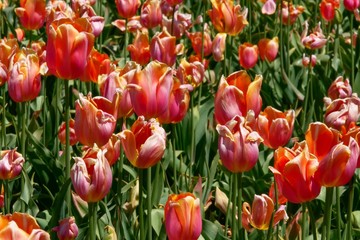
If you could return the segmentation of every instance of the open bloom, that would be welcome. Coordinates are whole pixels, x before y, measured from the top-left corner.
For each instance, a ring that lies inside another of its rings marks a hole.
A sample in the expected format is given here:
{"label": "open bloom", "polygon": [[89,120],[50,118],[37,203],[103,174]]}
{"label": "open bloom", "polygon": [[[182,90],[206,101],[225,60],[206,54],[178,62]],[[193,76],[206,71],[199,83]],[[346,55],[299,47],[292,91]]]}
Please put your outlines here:
{"label": "open bloom", "polygon": [[150,29],[160,25],[162,22],[162,13],[160,5],[160,0],[146,0],[143,4],[141,8],[140,21],[142,25],[146,28]]}
{"label": "open bloom", "polygon": [[215,118],[218,123],[223,125],[237,115],[242,116],[246,116],[249,110],[253,110],[256,118],[261,111],[262,103],[262,99],[260,93],[262,82],[262,76],[258,74],[252,82],[250,77],[246,71],[238,71],[233,73],[226,78],[222,76],[215,98]]}
{"label": "open bloom", "polygon": [[0,152],[0,179],[3,180],[7,180],[12,179],[16,177],[21,173],[23,164],[24,164],[25,160],[22,155],[15,150],[17,149],[12,149],[14,150],[5,150]]}
{"label": "open bloom", "polygon": [[126,156],[133,166],[144,169],[151,167],[160,161],[165,151],[166,145],[166,134],[164,129],[160,125],[158,121],[153,118],[147,121],[145,120],[143,116],[140,116],[134,123],[129,131],[128,129],[124,130],[120,133],[121,142]]}
{"label": "open bloom", "polygon": [[[272,215],[274,211],[274,205],[273,201],[269,196],[265,194],[257,195],[255,193],[254,199],[251,207],[249,203],[244,202],[242,207],[243,211],[242,216],[242,220],[244,227],[248,230],[250,229],[250,225],[255,228],[261,230],[267,230],[269,227]],[[287,214],[285,210],[285,205],[281,205],[278,210],[274,213],[274,217],[272,227],[277,225],[282,219],[287,220],[288,218]]]}
{"label": "open bloom", "polygon": [[234,1],[230,0],[211,0],[212,5],[212,9],[208,10],[209,16],[216,30],[221,33],[225,33],[233,36],[239,34],[248,23],[246,19],[248,12],[246,8],[242,10],[240,5],[234,6]]}
{"label": "open bloom", "polygon": [[13,55],[18,51],[19,47],[18,43],[16,39],[0,39],[0,87],[8,81],[10,64]]}
{"label": "open bloom", "polygon": [[246,42],[246,43],[241,44],[238,49],[239,62],[242,67],[246,69],[248,69],[253,68],[256,64],[258,60],[258,56],[259,52],[257,45],[254,45],[250,43]]}
{"label": "open bloom", "polygon": [[258,133],[254,131],[250,128],[245,125],[246,123],[244,118],[237,115],[233,119],[229,121],[224,125],[218,124],[216,128],[219,134],[218,145],[219,153],[221,161],[226,168],[230,171],[234,173],[246,172],[252,169],[255,165],[258,159],[259,153],[258,145],[262,140]]}
{"label": "open bloom", "polygon": [[319,49],[323,47],[326,44],[327,40],[323,34],[321,29],[321,25],[319,21],[319,23],[315,28],[312,33],[311,32],[308,36],[308,23],[306,20],[304,24],[304,29],[301,35],[301,40],[303,44],[306,48],[314,50],[315,49]]}
{"label": "open bloom", "polygon": [[34,217],[26,213],[15,212],[12,214],[0,215],[0,239],[13,240],[50,240],[50,235],[46,231],[42,230],[36,221]]}
{"label": "open bloom", "polygon": [[130,54],[131,60],[136,62],[141,65],[145,65],[148,64],[151,58],[150,49],[149,36],[147,31],[137,31],[134,39],[132,44],[127,45],[127,50],[128,50]]}
{"label": "open bloom", "polygon": [[276,9],[276,1],[274,0],[262,0],[263,3],[264,1],[264,5],[263,5],[261,10],[262,14],[271,15],[275,13]]}
{"label": "open bloom", "polygon": [[90,93],[85,98],[80,92],[79,98],[75,103],[75,126],[74,126],[76,135],[80,143],[88,146],[92,146],[96,144],[100,147],[106,144],[115,130],[116,122],[116,108],[112,102],[107,99],[103,97],[96,97],[92,98]]}
{"label": "open bloom", "polygon": [[52,230],[56,232],[57,232],[57,236],[59,239],[60,240],[75,240],[78,234],[78,228],[75,221],[75,218],[72,216],[61,220],[60,222],[59,220],[59,226],[54,227]]}
{"label": "open bloom", "polygon": [[349,82],[349,79],[345,79],[341,76],[339,76],[333,81],[328,89],[327,94],[330,99],[333,100],[340,98],[342,98],[351,97],[352,93],[352,88]]}
{"label": "open bloom", "polygon": [[[282,14],[281,12],[282,19],[282,23],[285,25],[290,25],[294,24],[297,19],[299,15],[303,13],[305,9],[304,7],[300,5],[294,6],[291,2],[283,1],[282,2],[281,8]],[[280,13],[279,14],[280,16]]]}
{"label": "open bloom", "polygon": [[182,84],[191,84],[192,87],[198,87],[203,82],[205,71],[203,64],[199,61],[189,62],[184,58],[180,61],[176,74],[176,77],[179,79]]}
{"label": "open bloom", "polygon": [[44,24],[47,13],[46,12],[46,1],[44,0],[20,0],[20,7],[14,9],[16,14],[19,18],[21,25],[26,29],[31,30],[35,30],[40,29],[43,25]]}
{"label": "open bloom", "polygon": [[97,202],[103,199],[108,193],[111,187],[112,183],[112,172],[109,164],[105,156],[105,152],[100,149],[96,151],[92,151],[89,148],[82,157],[74,157],[75,162],[71,170],[71,178],[73,186],[76,192],[84,201],[89,202]]}
{"label": "open bloom", "polygon": [[98,52],[94,47],[90,53],[86,67],[83,73],[80,77],[80,80],[86,82],[90,82],[98,83],[98,77],[103,74],[108,74],[111,70],[112,69],[111,65],[111,61],[109,57],[106,53],[103,54],[99,52]]}
{"label": "open bloom", "polygon": [[289,110],[282,112],[270,106],[267,106],[264,111],[260,113],[256,121],[255,128],[260,135],[263,139],[265,145],[273,149],[277,149],[280,146],[284,146],[290,139],[292,135],[295,119],[295,110]]}
{"label": "open bloom", "polygon": [[177,195],[173,194],[169,195],[168,199],[165,206],[165,222],[166,232],[169,240],[180,240],[184,239],[191,240],[197,240],[201,233],[202,229],[202,221],[200,205],[200,199],[195,197],[192,193],[183,193]]}
{"label": "open bloom", "polygon": [[322,0],[320,4],[320,12],[322,17],[327,21],[331,21],[334,19],[335,15],[336,8],[337,9],[338,9],[340,5],[340,1],[338,0]]}
{"label": "open bloom", "polygon": [[171,35],[176,37],[177,39],[181,38],[186,31],[189,30],[194,23],[192,19],[192,15],[190,14],[185,13],[181,13],[177,10],[175,10],[174,14],[170,14],[174,16],[171,18],[169,18],[163,13],[162,27],[167,29]]}
{"label": "open bloom", "polygon": [[271,39],[265,38],[259,40],[258,45],[259,53],[261,60],[265,60],[265,59],[270,62],[274,61],[276,59],[278,52],[279,46],[279,42],[278,37],[275,37]]}

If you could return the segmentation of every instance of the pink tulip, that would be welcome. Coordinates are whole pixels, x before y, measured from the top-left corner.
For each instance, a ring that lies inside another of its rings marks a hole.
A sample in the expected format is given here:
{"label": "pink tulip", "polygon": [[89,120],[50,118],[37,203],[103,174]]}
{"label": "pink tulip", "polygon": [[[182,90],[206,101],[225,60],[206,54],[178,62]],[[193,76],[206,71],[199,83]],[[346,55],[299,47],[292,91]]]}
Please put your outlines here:
{"label": "pink tulip", "polygon": [[182,84],[189,84],[193,87],[197,87],[203,83],[205,71],[203,64],[201,62],[197,61],[189,63],[185,58],[183,58],[180,63],[176,73],[176,77],[179,79]]}
{"label": "pink tulip", "polygon": [[253,45],[250,43],[246,42],[246,43],[241,44],[238,49],[239,62],[242,67],[246,69],[248,69],[252,68],[257,64],[259,52],[257,45]]}
{"label": "pink tulip", "polygon": [[56,232],[57,232],[57,236],[59,239],[60,240],[75,240],[78,235],[78,228],[75,221],[75,218],[71,216],[61,220],[60,222],[59,220],[59,226],[54,227],[52,230]]}
{"label": "pink tulip", "polygon": [[14,149],[12,150],[4,150],[0,152],[0,179],[3,180],[8,180],[12,179],[16,177],[21,173],[23,165],[25,161],[24,157]]}
{"label": "pink tulip", "polygon": [[341,76],[339,76],[332,82],[327,92],[328,97],[332,100],[339,99],[337,98],[342,98],[351,97],[352,93],[352,88],[349,82],[349,79],[345,79]]}
{"label": "pink tulip", "polygon": [[212,43],[212,50],[213,56],[215,61],[218,62],[222,61],[224,58],[224,54],[226,46],[226,40],[227,34],[225,33],[218,33],[215,37]]}
{"label": "pink tulip", "polygon": [[162,22],[162,14],[160,6],[160,0],[146,0],[143,4],[141,8],[140,21],[142,25],[146,28],[150,29],[160,25]]}
{"label": "pink tulip", "polygon": [[305,21],[304,26],[305,26],[301,36],[301,40],[303,44],[306,48],[314,50],[315,49],[319,49],[323,47],[326,44],[327,40],[323,34],[321,29],[320,22],[313,31],[313,32],[308,35],[308,25],[307,21]]}
{"label": "pink tulip", "polygon": [[357,9],[357,7],[358,9],[360,5],[360,1],[358,0],[344,0],[343,4],[344,3],[345,10],[346,8],[349,11],[353,11]]}
{"label": "pink tulip", "polygon": [[126,18],[128,19],[136,15],[137,11],[141,4],[141,1],[139,0],[117,0],[115,1],[117,9],[117,10],[119,14],[122,18]]}

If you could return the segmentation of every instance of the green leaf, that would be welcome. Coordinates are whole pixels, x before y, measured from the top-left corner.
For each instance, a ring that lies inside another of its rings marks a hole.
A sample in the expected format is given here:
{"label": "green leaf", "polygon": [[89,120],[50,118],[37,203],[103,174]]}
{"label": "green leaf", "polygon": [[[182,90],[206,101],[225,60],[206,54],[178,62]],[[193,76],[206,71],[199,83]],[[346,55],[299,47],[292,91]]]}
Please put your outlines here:
{"label": "green leaf", "polygon": [[164,211],[163,209],[153,209],[151,212],[151,216],[152,226],[158,237],[160,234],[160,232],[163,225]]}

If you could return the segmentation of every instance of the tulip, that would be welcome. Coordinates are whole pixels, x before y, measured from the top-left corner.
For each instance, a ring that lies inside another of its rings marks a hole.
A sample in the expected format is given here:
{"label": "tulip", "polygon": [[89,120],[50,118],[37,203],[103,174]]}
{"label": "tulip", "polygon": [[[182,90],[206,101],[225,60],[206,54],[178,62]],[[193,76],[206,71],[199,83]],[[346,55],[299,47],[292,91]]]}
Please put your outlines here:
{"label": "tulip", "polygon": [[[71,146],[75,145],[78,141],[75,131],[74,127],[75,125],[75,120],[71,118],[69,121],[69,142],[70,146]],[[58,137],[60,141],[63,145],[66,145],[66,123],[64,122],[63,121],[59,127],[58,132]]]}
{"label": "tulip", "polygon": [[152,39],[150,45],[150,51],[152,59],[165,63],[169,66],[173,66],[176,60],[176,55],[181,54],[183,48],[183,44],[176,44],[176,38],[173,36],[164,28],[162,32],[156,33]]}
{"label": "tulip", "polygon": [[246,69],[248,69],[253,68],[256,64],[258,59],[258,55],[259,53],[257,45],[253,45],[250,43],[246,43],[248,42],[241,44],[238,49],[239,62],[242,67]]}
{"label": "tulip", "polygon": [[273,149],[277,149],[280,146],[284,146],[290,139],[292,135],[294,125],[295,117],[295,110],[290,110],[283,112],[275,109],[270,106],[267,106],[264,111],[260,113],[257,119],[255,128],[259,134],[263,139],[266,146]]}
{"label": "tulip", "polygon": [[128,19],[136,15],[137,11],[140,6],[141,2],[140,0],[115,0],[116,5],[117,9],[118,12],[121,17],[124,18]]}
{"label": "tulip", "polygon": [[11,60],[13,55],[18,51],[19,47],[19,46],[16,39],[0,39],[0,86],[1,86],[7,82],[9,77],[10,60]]}
{"label": "tulip", "polygon": [[253,110],[256,118],[259,114],[262,106],[262,99],[260,95],[261,86],[262,82],[262,75],[257,75],[252,83],[249,75],[244,71],[239,71],[233,73],[226,78],[222,76],[215,98],[215,111],[214,113],[217,123],[224,125],[228,121],[232,119],[236,115],[242,116],[246,116],[249,110]]}
{"label": "tulip", "polygon": [[246,123],[244,118],[237,115],[233,119],[229,121],[224,125],[217,124],[216,129],[219,134],[218,145],[219,153],[221,161],[225,167],[227,169],[233,173],[237,173],[249,171],[254,167],[257,161],[259,155],[259,151],[258,146],[262,140],[258,133],[254,131],[250,128],[245,125]]}
{"label": "tulip", "polygon": [[297,19],[299,15],[303,13],[305,9],[304,7],[299,5],[295,7],[291,2],[283,1],[282,2],[281,8],[282,14],[281,12],[282,19],[282,23],[285,25],[290,25],[294,24]]}
{"label": "tulip", "polygon": [[100,149],[97,151],[92,151],[90,149],[84,153],[83,157],[74,157],[75,162],[71,170],[71,178],[75,191],[84,201],[88,202],[97,202],[103,199],[108,193],[111,187],[112,183],[112,172],[109,164],[105,156],[105,152]]}
{"label": "tulip", "polygon": [[226,38],[227,34],[225,33],[218,33],[215,37],[212,44],[212,49],[213,57],[216,62],[219,62],[223,60],[224,58],[224,54],[226,46]]}
{"label": "tulip", "polygon": [[106,144],[112,135],[115,129],[116,123],[116,112],[114,104],[107,99],[103,97],[98,97],[92,98],[90,93],[85,98],[80,92],[79,98],[75,103],[75,126],[74,126],[76,135],[80,143],[88,146],[92,146],[96,144],[100,147]]}
{"label": "tulip", "polygon": [[146,119],[155,118],[162,114],[168,108],[168,104],[173,83],[172,69],[165,64],[157,61],[151,61],[142,71],[137,71],[134,77],[133,82],[127,85],[128,90],[129,89],[131,100],[135,113],[139,116],[144,116]]}
{"label": "tulip", "polygon": [[212,9],[208,10],[208,13],[213,25],[218,32],[228,34],[232,36],[238,35],[248,23],[246,19],[247,17],[247,9],[242,10],[240,5],[234,6],[234,1],[230,0],[211,0],[212,5]]}
{"label": "tulip", "polygon": [[311,54],[313,55],[311,55],[311,59],[305,55],[305,53],[303,54],[302,63],[304,67],[308,67],[310,63],[311,60],[311,67],[315,67],[317,59],[316,55]]}
{"label": "tulip", "polygon": [[140,116],[134,123],[129,131],[128,129],[124,130],[120,133],[120,137],[123,148],[126,156],[132,165],[138,168],[146,169],[153,166],[160,161],[164,153],[166,146],[166,135],[165,131],[155,119],[151,119],[146,121],[144,117]]}
{"label": "tulip", "polygon": [[330,99],[333,100],[340,98],[344,98],[351,97],[352,93],[352,88],[349,82],[349,79],[345,79],[341,76],[339,76],[333,81],[328,89],[327,94]]}
{"label": "tulip", "polygon": [[173,87],[171,91],[169,100],[168,105],[168,107],[164,113],[160,115],[158,119],[160,123],[177,123],[181,121],[185,116],[187,112],[189,105],[190,98],[190,94],[189,92],[193,90],[193,87],[189,84],[181,84],[179,80],[175,78],[174,81]]}
{"label": "tulip", "polygon": [[95,49],[93,48],[91,52],[90,53],[86,67],[82,75],[79,77],[81,81],[98,83],[98,77],[103,74],[107,74],[110,73],[111,69],[111,61],[109,57],[106,53],[102,54]]}
{"label": "tulip", "polygon": [[4,215],[0,215],[0,239],[13,240],[50,240],[50,235],[46,231],[42,230],[36,221],[34,217],[26,213],[15,212],[12,214]]}
{"label": "tulip", "polygon": [[[92,31],[91,26],[87,19],[81,18],[73,22],[65,19],[54,21],[49,27],[46,54],[46,59],[49,70],[49,72],[59,78],[66,79],[76,79],[83,75],[86,68],[87,60],[94,45],[94,35],[90,32]],[[83,29],[86,27],[91,29]]]}
{"label": "tulip", "polygon": [[274,61],[276,59],[278,52],[279,46],[279,42],[278,37],[275,37],[271,39],[264,38],[260,40],[259,39],[258,45],[259,53],[261,60],[265,60],[265,59],[270,62]]}
{"label": "tulip", "polygon": [[323,34],[320,25],[320,21],[319,23],[312,33],[309,35],[307,35],[308,31],[308,23],[306,20],[304,24],[305,25],[304,30],[302,33],[301,38],[301,40],[303,44],[306,48],[314,50],[315,49],[319,49],[323,47],[326,44],[327,40]]}
{"label": "tulip", "polygon": [[75,221],[75,218],[71,216],[61,220],[60,222],[59,220],[59,226],[54,227],[52,230],[56,232],[57,232],[57,236],[59,239],[60,240],[75,240],[78,234],[78,228]]}
{"label": "tulip", "polygon": [[36,30],[40,29],[43,25],[47,14],[46,9],[46,1],[44,0],[20,0],[20,7],[14,9],[16,14],[19,18],[21,24],[25,29],[32,30]]}
{"label": "tulip", "polygon": [[131,60],[136,62],[141,65],[145,65],[148,64],[151,58],[150,50],[150,46],[148,32],[146,31],[137,31],[134,40],[133,39],[133,44],[127,45],[127,49],[130,53]]}
{"label": "tulip", "polygon": [[200,199],[195,197],[192,193],[183,193],[178,195],[173,194],[169,195],[168,199],[166,203],[164,211],[166,232],[169,240],[182,240],[180,239],[196,240],[200,236],[202,229],[202,221],[200,205]]}
{"label": "tulip", "polygon": [[14,149],[12,150],[4,150],[0,152],[0,179],[3,180],[8,180],[12,179],[16,177],[21,173],[23,165],[25,161],[24,157]]}
{"label": "tulip", "polygon": [[204,32],[195,32],[191,33],[187,32],[187,37],[190,39],[192,46],[193,49],[196,54],[196,55],[200,56],[203,54],[204,57],[209,56],[212,52],[212,42],[209,30],[207,26],[209,25],[205,25],[204,30]]}
{"label": "tulip", "polygon": [[274,152],[274,167],[269,166],[270,171],[273,172],[275,179],[277,185],[289,202],[296,203],[302,203],[313,200],[315,198],[320,194],[321,185],[315,181],[314,175],[319,165],[317,157],[309,152],[306,143],[302,143],[300,144],[296,144],[292,149],[280,147]]}
{"label": "tulip", "polygon": [[346,8],[347,10],[352,12],[356,10],[358,7],[359,9],[360,3],[360,1],[358,0],[344,0],[343,4],[344,3],[345,10]]}
{"label": "tulip", "polygon": [[[265,1],[264,5],[263,5],[261,10],[262,14],[271,15],[275,13],[276,9],[276,1],[274,0],[266,0]],[[263,3],[264,1],[264,0],[262,1]]]}
{"label": "tulip", "polygon": [[171,34],[173,36],[178,39],[182,37],[185,32],[190,29],[195,22],[192,20],[192,16],[191,14],[187,14],[181,13],[177,10],[176,9],[174,14],[171,14],[173,18],[169,18],[163,14],[162,27],[167,29]]}
{"label": "tulip", "polygon": [[162,14],[160,6],[160,0],[146,0],[143,4],[141,8],[140,21],[142,25],[146,28],[150,29],[155,27],[161,25],[162,21]]}
{"label": "tulip", "polygon": [[39,95],[41,88],[41,81],[39,59],[35,52],[29,49],[30,50],[23,50],[14,55],[13,59],[14,63],[10,71],[10,74],[8,82],[8,88],[9,94],[12,100],[16,102],[23,102],[30,101],[34,99]]}
{"label": "tulip", "polygon": [[335,10],[339,8],[340,4],[339,0],[322,0],[320,4],[320,12],[322,17],[327,21],[331,21],[334,19],[335,15]]}
{"label": "tulip", "polygon": [[198,87],[203,82],[205,71],[203,64],[198,61],[193,62],[189,63],[184,57],[180,62],[179,66],[176,73],[177,78],[179,79],[182,84],[191,84],[193,88],[194,87]]}
{"label": "tulip", "polygon": [[[354,126],[356,127],[352,127],[350,130],[343,134],[341,139],[344,144],[344,145],[349,146],[350,144],[350,140],[353,139],[356,141],[360,148],[360,127],[358,126]],[[359,156],[357,160],[357,168],[360,168],[360,153]]]}
{"label": "tulip", "polygon": [[118,98],[117,117],[122,118],[131,116],[133,113],[133,109],[130,96],[129,90],[127,86],[131,81],[132,83],[136,72],[140,70],[140,66],[134,62],[129,62],[122,68],[118,68],[113,71],[107,75],[102,75],[99,81],[101,95],[110,100],[111,101],[114,99]]}
{"label": "tulip", "polygon": [[[282,193],[281,188],[280,190],[278,186],[277,187],[277,200],[278,204],[283,205],[281,204],[286,204],[288,200],[287,199]],[[273,182],[270,187],[269,192],[269,194],[268,194],[271,199],[275,202],[276,202],[275,190],[275,186],[274,182]]]}
{"label": "tulip", "polygon": [[[242,216],[243,225],[246,226],[250,225],[255,228],[261,230],[267,230],[269,227],[273,212],[274,212],[274,205],[273,201],[269,196],[265,194],[257,195],[255,193],[254,199],[251,207],[249,203],[244,202],[242,207],[243,211]],[[289,219],[285,210],[286,205],[281,205],[278,210],[274,213],[272,227],[276,226],[281,220],[285,220]]]}
{"label": "tulip", "polygon": [[184,1],[182,0],[162,0],[171,6],[173,6],[173,7],[177,5],[178,4],[180,4]]}

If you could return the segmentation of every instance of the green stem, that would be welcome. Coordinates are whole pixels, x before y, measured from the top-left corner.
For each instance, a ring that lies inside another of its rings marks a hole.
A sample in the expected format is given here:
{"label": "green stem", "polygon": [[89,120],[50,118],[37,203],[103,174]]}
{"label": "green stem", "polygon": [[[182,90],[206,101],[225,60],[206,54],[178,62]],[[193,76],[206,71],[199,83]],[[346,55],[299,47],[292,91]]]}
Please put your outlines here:
{"label": "green stem", "polygon": [[[4,208],[5,214],[11,213],[11,206],[10,208],[11,202],[11,193],[9,185],[9,181],[7,180],[3,180],[4,188]],[[0,187],[0,192],[1,190],[1,185]]]}
{"label": "green stem", "polygon": [[340,194],[339,187],[336,187],[336,214],[337,212],[336,223],[337,228],[336,235],[336,239],[341,239],[341,216],[340,199]]}
{"label": "green stem", "polygon": [[176,149],[175,147],[176,141],[176,137],[175,124],[173,124],[171,125],[172,129],[172,139],[171,143],[172,151],[173,165],[173,169],[174,187],[174,193],[178,193],[178,187],[177,176],[176,159],[176,152],[175,154]]}
{"label": "green stem", "polygon": [[43,115],[43,140],[42,138],[44,146],[46,146],[46,118],[47,114],[46,97],[46,86],[45,82],[46,78],[44,78],[42,85],[42,95],[44,98],[42,113]]}
{"label": "green stem", "polygon": [[60,100],[60,94],[61,88],[60,90],[61,85],[61,81],[60,79],[56,79],[55,82],[55,119],[55,127],[54,125],[55,133],[56,138],[55,136],[54,140],[55,138],[55,155],[57,159],[59,155],[59,140],[57,136],[57,131],[58,128],[60,124],[60,118],[59,113],[58,104]]}
{"label": "green stem", "polygon": [[310,204],[311,203],[307,203],[308,210],[310,217],[310,223],[313,234],[312,233],[313,237],[313,240],[317,240],[317,234],[318,236],[316,225],[315,223],[316,219],[315,218],[314,213]]}
{"label": "green stem", "polygon": [[333,192],[334,188],[332,187],[327,187],[326,190],[325,210],[324,213],[324,223],[322,231],[322,235],[321,239],[323,240],[325,239],[329,240],[330,238],[331,220],[331,210],[332,204]]}
{"label": "green stem", "polygon": [[307,231],[306,232],[307,225],[306,227],[307,220],[306,207],[306,203],[303,203],[302,206],[302,213],[301,230],[301,240],[305,240],[306,238],[306,233]]}
{"label": "green stem", "polygon": [[[118,236],[120,240],[124,236],[123,231],[121,220],[122,220],[121,214],[122,208],[122,195],[121,191],[122,187],[122,181],[123,163],[124,159],[123,158],[123,151],[122,144],[118,144],[120,145],[120,155],[118,163],[118,180],[117,189],[118,207],[118,211],[117,224],[116,226],[117,232],[121,233]],[[123,121],[121,119],[120,123],[121,129]]]}
{"label": "green stem", "polygon": [[354,56],[353,39],[353,14],[350,14],[350,33],[351,45],[350,50],[351,48],[351,81],[350,79],[351,86],[354,86],[354,78],[355,80],[354,76],[355,64]]}
{"label": "green stem", "polygon": [[230,213],[232,208],[233,208],[232,203],[232,195],[234,194],[233,192],[232,185],[234,174],[231,174],[230,176],[229,193],[229,198],[227,208],[226,217],[225,215],[225,219],[224,234],[226,238],[227,236],[228,226]]}
{"label": "green stem", "polygon": [[235,173],[233,173],[232,184],[232,190],[234,193],[231,200],[232,204],[232,239],[237,239],[237,232],[238,224],[236,221],[236,217],[237,211],[236,207],[237,207],[237,198],[238,189],[237,174]]}
{"label": "green stem", "polygon": [[352,218],[352,212],[354,196],[354,182],[355,178],[354,175],[349,184],[349,194],[347,218],[346,234],[346,238],[347,240],[351,240],[352,238],[352,222],[351,224]]}
{"label": "green stem", "polygon": [[191,156],[189,168],[189,173],[188,188],[192,187],[191,186],[192,178],[192,166],[195,161],[195,160],[196,152],[195,154],[196,149],[195,144],[195,140],[194,117],[195,114],[194,113],[195,108],[194,107],[194,96],[191,96]]}
{"label": "green stem", "polygon": [[127,52],[128,38],[128,31],[127,29],[128,21],[129,20],[125,19],[125,33],[124,38],[125,38],[123,51],[124,57],[123,55],[124,59],[124,65],[126,64],[127,58],[127,54],[126,50]]}
{"label": "green stem", "polygon": [[[22,123],[21,132],[22,130],[21,137],[21,153],[25,160],[26,158],[26,133],[27,115],[27,102],[22,102],[21,105],[22,119],[21,117]],[[22,200],[21,202],[21,212],[25,212],[26,208],[25,204]],[[21,190],[23,191],[25,187],[25,181],[22,177],[21,182]]]}
{"label": "green stem", "polygon": [[89,209],[89,240],[96,240],[96,236],[97,222],[97,204],[96,202],[94,203],[88,203]]}
{"label": "green stem", "polygon": [[[70,150],[71,152],[70,145],[70,128],[69,124],[70,118],[70,110],[69,91],[69,80],[65,80],[65,115],[66,133],[65,158],[66,156],[65,163],[65,179],[69,179],[70,177],[70,154],[71,156]],[[68,213],[70,217],[71,215],[71,193],[69,188],[66,194],[66,200],[68,209]]]}
{"label": "green stem", "polygon": [[310,118],[312,116],[308,116],[307,110],[308,106],[309,98],[309,96],[311,100],[312,99],[311,97],[312,93],[311,82],[312,79],[311,74],[311,53],[310,56],[310,62],[308,68],[307,83],[306,87],[306,91],[304,101],[304,105],[302,119],[302,128],[303,132],[305,132],[307,127],[306,125],[307,121],[306,117]]}
{"label": "green stem", "polygon": [[251,32],[252,28],[251,30],[252,24],[252,2],[254,1],[247,1],[248,5],[248,14],[249,14],[248,16],[249,22],[248,26],[249,30],[249,42],[252,43],[252,34]]}
{"label": "green stem", "polygon": [[6,98],[5,100],[6,94],[6,85],[2,87],[2,110],[2,120],[1,135],[0,139],[1,139],[0,143],[1,149],[6,149],[6,115],[5,107],[6,103]]}
{"label": "green stem", "polygon": [[144,212],[143,208],[144,203],[143,194],[143,190],[142,185],[143,187],[145,183],[144,180],[145,180],[143,177],[143,171],[142,169],[138,169],[139,179],[139,215],[140,233],[140,240],[145,240],[145,235],[144,218]]}
{"label": "green stem", "polygon": [[148,235],[146,239],[151,240],[152,240],[152,223],[151,219],[152,205],[152,198],[151,194],[152,190],[151,181],[151,168],[150,166],[147,170],[147,205],[148,223],[148,231],[147,235]]}
{"label": "green stem", "polygon": [[237,198],[238,216],[238,224],[239,238],[242,239],[243,239],[243,235],[242,230],[243,232],[242,225],[242,174],[241,172],[237,174],[238,187],[237,188],[238,194]]}

